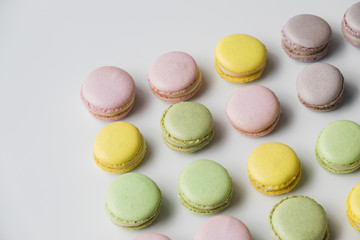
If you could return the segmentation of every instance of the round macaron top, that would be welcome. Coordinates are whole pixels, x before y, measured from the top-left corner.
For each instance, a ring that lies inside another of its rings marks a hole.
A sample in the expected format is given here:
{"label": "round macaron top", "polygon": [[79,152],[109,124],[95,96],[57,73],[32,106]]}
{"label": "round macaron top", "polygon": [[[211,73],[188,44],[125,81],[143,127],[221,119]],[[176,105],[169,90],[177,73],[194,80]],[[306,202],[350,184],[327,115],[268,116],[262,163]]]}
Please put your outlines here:
{"label": "round macaron top", "polygon": [[248,171],[250,178],[254,180],[258,186],[260,186],[267,190],[274,190],[281,189],[289,185],[298,175],[301,169],[301,165],[299,160],[296,154],[293,149],[286,145],[281,143],[275,142],[269,142],[261,145],[255,148],[249,156],[247,165]]}
{"label": "round macaron top", "polygon": [[312,199],[305,196],[291,196],[282,200],[273,207],[270,216],[270,224],[274,234],[276,235],[276,239],[287,240],[301,240],[305,239],[310,240],[324,240],[328,239],[328,230],[326,214],[322,206]]}
{"label": "round macaron top", "polygon": [[136,224],[136,222],[142,222],[154,216],[158,211],[161,201],[161,193],[156,183],[146,176],[138,173],[126,173],[116,178],[109,186],[106,192],[105,201],[105,207],[109,214],[118,221],[125,224]]}
{"label": "round macaron top", "polygon": [[175,51],[166,53],[157,58],[150,68],[149,73],[149,77],[148,79],[151,86],[157,90],[166,93],[171,93],[180,92],[187,89],[194,83],[197,78],[199,70],[195,61],[189,54],[183,52]]}
{"label": "round macaron top", "polygon": [[125,165],[136,158],[139,154],[143,146],[144,142],[143,137],[139,130],[135,126],[130,123],[124,122],[112,122],[101,129],[98,133],[95,138],[93,150],[93,154],[95,159],[105,165],[110,166],[118,166]]}
{"label": "round macaron top", "polygon": [[227,103],[226,108],[226,114],[232,125],[236,128],[243,131],[253,133],[261,132],[271,126],[277,119],[279,115],[280,111],[280,104],[275,94],[269,89],[265,87],[258,85],[250,85],[241,88],[234,92],[230,97]]}
{"label": "round macaron top", "polygon": [[195,140],[203,137],[209,133],[212,129],[213,125],[213,119],[211,114],[209,110],[203,105],[199,103],[193,102],[182,102],[180,103],[174,104],[169,107],[163,119],[163,125],[168,134],[173,137],[180,140]]}
{"label": "round macaron top", "polygon": [[251,36],[244,34],[234,34],[226,37],[220,40],[215,49],[215,55],[217,63],[227,70],[231,72],[244,75],[253,73],[259,70],[265,66],[266,61],[267,51],[265,45],[255,38]]}
{"label": "round macaron top", "polygon": [[356,2],[358,3],[353,4],[347,11],[345,15],[345,19],[347,23],[347,24],[352,30],[360,32],[360,2]]}
{"label": "round macaron top", "polygon": [[82,95],[83,99],[89,103],[89,106],[93,112],[108,112],[118,111],[122,107],[126,106],[133,99],[135,95],[135,83],[131,76],[127,72],[120,68],[112,66],[104,66],[94,70],[87,76],[85,80],[82,84]]}
{"label": "round macaron top", "polygon": [[345,168],[354,164],[358,163],[360,160],[360,125],[352,121],[346,120],[338,120],[328,124],[321,132],[318,137],[316,147],[316,151],[319,156],[326,164],[330,165],[333,169],[340,168]]}
{"label": "round macaron top", "polygon": [[229,196],[232,191],[232,181],[226,169],[222,166],[214,161],[208,160],[197,160],[187,165],[181,172],[178,183],[178,189],[180,197],[193,206],[210,207],[216,207],[228,200]]}
{"label": "round macaron top", "polygon": [[332,32],[330,26],[326,21],[319,17],[314,15],[308,14],[302,14],[293,17],[287,21],[283,28],[283,34],[292,42],[298,45],[308,48],[315,48],[319,47],[328,43],[331,37]]}
{"label": "round macaron top", "polygon": [[221,239],[232,240],[251,240],[252,238],[248,228],[243,222],[236,218],[231,216],[223,215],[219,215],[209,218],[208,220],[204,221],[202,225],[198,229],[195,235],[194,240],[217,240]]}
{"label": "round macaron top", "polygon": [[325,63],[319,63],[321,62],[309,65],[302,70],[297,78],[296,85],[298,96],[307,103],[313,105],[322,105],[330,103],[338,97],[343,87],[343,77],[341,73],[337,68],[332,65]]}
{"label": "round macaron top", "polygon": [[171,239],[166,236],[162,234],[156,233],[146,233],[144,234],[143,234],[139,236],[135,237],[135,239],[133,240],[169,240]]}
{"label": "round macaron top", "polygon": [[351,213],[352,220],[359,224],[359,229],[360,227],[360,183],[354,187],[348,196],[346,206],[347,204],[347,210],[350,214]]}

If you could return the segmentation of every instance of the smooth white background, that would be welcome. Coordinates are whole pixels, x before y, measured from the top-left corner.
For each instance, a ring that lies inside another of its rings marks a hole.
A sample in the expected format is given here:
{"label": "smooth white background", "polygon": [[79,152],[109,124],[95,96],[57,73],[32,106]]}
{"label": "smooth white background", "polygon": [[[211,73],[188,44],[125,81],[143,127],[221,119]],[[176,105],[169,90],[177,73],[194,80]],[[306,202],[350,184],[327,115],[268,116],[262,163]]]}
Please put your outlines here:
{"label": "smooth white background", "polygon": [[[209,216],[195,214],[182,207],[177,196],[177,179],[181,170],[192,161],[199,159],[215,160],[227,168],[233,179],[234,193],[230,206],[221,213],[240,218],[248,226],[254,240],[271,239],[268,216],[273,205],[286,196],[298,193],[312,197],[324,207],[328,216],[331,239],[351,240],[360,238],[360,233],[354,230],[346,220],[345,201],[349,192],[360,180],[360,171],[344,175],[331,174],[320,167],[314,156],[315,141],[322,128],[332,121],[346,119],[360,122],[359,110],[360,72],[360,50],[347,43],[341,35],[340,24],[346,9],[357,1],[344,0],[262,1],[189,1],[119,1],[113,0],[95,1],[1,0],[0,5],[0,98],[1,110],[0,139],[0,239],[129,239],[146,232],[160,232],[175,240],[192,239],[196,230]],[[150,227],[135,231],[124,230],[111,223],[104,213],[104,197],[107,187],[118,175],[105,172],[96,166],[92,158],[92,145],[97,132],[108,123],[92,118],[82,104],[79,97],[81,83],[90,71],[105,64],[123,68],[133,76],[137,86],[135,106],[124,120],[137,126],[146,138],[148,151],[142,164],[132,171],[145,174],[157,183],[163,194],[163,206],[157,220]],[[175,50],[185,51],[195,58],[203,74],[204,82],[201,89],[192,100],[207,105],[214,117],[215,138],[205,149],[192,154],[182,154],[169,150],[162,141],[159,123],[162,112],[170,105],[156,98],[149,89],[147,75],[151,63],[161,54]],[[247,33],[261,40],[268,49],[267,66],[261,78],[249,84],[260,84],[268,87],[276,93],[281,103],[282,112],[279,124],[270,135],[260,138],[250,138],[241,135],[232,128],[225,115],[225,105],[231,93],[245,85],[230,83],[220,78],[214,68],[214,48],[220,39],[232,33]],[[295,85],[297,74],[310,63],[301,63],[287,57],[280,46],[280,29],[290,17],[303,13],[311,13],[324,18],[330,25],[333,31],[331,48],[327,56],[321,61],[333,64],[341,70],[345,78],[345,94],[342,107],[330,112],[316,112],[308,110],[298,102]],[[302,163],[303,174],[298,186],[289,193],[279,196],[266,196],[256,191],[249,183],[246,167],[248,156],[257,145],[272,141],[281,142],[293,147]]]}

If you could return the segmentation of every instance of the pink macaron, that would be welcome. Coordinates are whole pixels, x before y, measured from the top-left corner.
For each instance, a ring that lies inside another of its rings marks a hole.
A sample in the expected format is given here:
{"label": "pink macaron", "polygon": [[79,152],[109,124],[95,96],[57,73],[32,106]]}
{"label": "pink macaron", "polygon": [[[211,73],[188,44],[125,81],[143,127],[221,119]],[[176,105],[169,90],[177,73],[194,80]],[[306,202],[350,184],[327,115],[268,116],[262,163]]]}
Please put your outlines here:
{"label": "pink macaron", "polygon": [[323,19],[317,16],[309,14],[300,14],[289,19],[283,27],[281,32],[282,38],[281,42],[284,50],[288,56],[292,58],[297,60],[306,62],[313,61],[317,60],[325,56],[328,51],[330,43],[332,32],[329,24]]}
{"label": "pink macaron", "polygon": [[146,233],[141,235],[140,235],[134,238],[136,239],[133,240],[169,240],[171,239],[166,236],[162,234],[156,233]]}
{"label": "pink macaron", "polygon": [[231,216],[225,215],[219,215],[210,218],[204,222],[198,229],[195,235],[194,240],[251,240],[252,238],[249,230],[243,222],[236,218]]}
{"label": "pink macaron", "polygon": [[226,107],[226,114],[232,126],[240,133],[248,136],[257,137],[263,136],[269,134],[274,129],[278,122],[280,115],[280,104],[276,95],[268,88],[258,85],[249,85],[239,89],[232,94],[228,100]]}
{"label": "pink macaron", "polygon": [[100,67],[92,71],[86,78],[81,87],[81,99],[85,106],[87,108],[91,115],[98,119],[111,121],[121,119],[127,115],[133,107],[135,98],[135,83],[132,77],[127,72],[120,68],[112,66],[103,66],[105,67]]}
{"label": "pink macaron", "polygon": [[346,40],[354,46],[356,47],[360,47],[360,2],[356,2],[358,3],[353,4],[345,13],[342,20],[342,32]]}
{"label": "pink macaron", "polygon": [[172,51],[164,54],[157,58],[151,66],[148,75],[148,80],[151,90],[155,96],[167,102],[176,103],[190,99],[200,89],[202,82],[201,73],[196,62],[189,54],[178,51]]}

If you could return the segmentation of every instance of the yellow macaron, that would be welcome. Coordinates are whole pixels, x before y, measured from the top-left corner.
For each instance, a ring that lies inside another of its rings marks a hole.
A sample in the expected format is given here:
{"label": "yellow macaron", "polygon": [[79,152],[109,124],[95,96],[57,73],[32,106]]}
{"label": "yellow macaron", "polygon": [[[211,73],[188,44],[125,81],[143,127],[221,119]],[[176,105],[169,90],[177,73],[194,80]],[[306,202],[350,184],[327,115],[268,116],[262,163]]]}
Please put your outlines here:
{"label": "yellow macaron", "polygon": [[346,202],[346,212],[348,219],[350,223],[356,230],[360,232],[360,183],[354,187],[348,196]]}
{"label": "yellow macaron", "polygon": [[215,68],[219,75],[224,79],[231,82],[244,83],[254,80],[260,77],[266,65],[267,50],[264,44],[254,37],[244,34],[232,34],[220,40],[215,49]]}
{"label": "yellow macaron", "polygon": [[93,156],[96,164],[104,170],[110,172],[117,173],[121,173],[129,171],[137,166],[142,160],[146,151],[146,146],[144,138],[138,129],[132,124],[125,122],[114,122],[107,125],[99,131],[94,141]]}
{"label": "yellow macaron", "polygon": [[301,163],[293,149],[284,144],[275,142],[269,142],[261,145],[255,148],[249,157],[247,165],[248,169],[249,179],[254,188],[260,192],[269,195],[279,195],[288,192],[296,186],[301,176]]}

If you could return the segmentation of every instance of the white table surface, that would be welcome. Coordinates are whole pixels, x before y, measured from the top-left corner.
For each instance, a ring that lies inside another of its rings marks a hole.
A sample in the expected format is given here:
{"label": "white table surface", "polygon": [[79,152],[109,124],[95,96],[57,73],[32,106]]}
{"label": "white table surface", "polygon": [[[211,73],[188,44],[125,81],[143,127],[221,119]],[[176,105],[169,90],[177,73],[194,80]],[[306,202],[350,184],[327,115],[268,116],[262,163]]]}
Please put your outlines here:
{"label": "white table surface", "polygon": [[[97,1],[1,0],[0,5],[0,100],[2,113],[0,128],[0,239],[10,240],[15,239],[129,239],[146,232],[160,232],[175,240],[192,239],[197,228],[211,216],[194,214],[183,207],[177,198],[177,181],[180,171],[193,160],[202,159],[215,160],[227,168],[233,179],[234,193],[230,206],[220,214],[234,215],[248,225],[254,240],[271,239],[268,216],[273,205],[286,196],[300,194],[312,197],[324,207],[328,217],[331,239],[351,240],[360,239],[360,234],[351,227],[346,218],[345,201],[349,192],[360,180],[360,170],[350,174],[338,175],[330,173],[321,168],[314,156],[315,141],[322,128],[332,121],[343,119],[359,122],[360,50],[347,43],[341,34],[340,23],[347,8],[357,1],[336,0],[271,1],[262,0],[236,1],[165,1],[121,1],[111,0]],[[129,72],[137,83],[135,107],[123,120],[136,125],[144,135],[149,149],[142,164],[132,171],[148,175],[157,183],[163,194],[163,205],[158,219],[150,226],[141,230],[131,231],[120,228],[111,223],[104,213],[104,198],[107,187],[118,175],[105,172],[96,166],[92,158],[92,145],[97,132],[108,123],[91,117],[80,101],[80,85],[90,71],[104,65],[118,66]],[[188,155],[172,151],[162,142],[159,122],[162,112],[170,105],[156,98],[151,92],[147,80],[148,69],[153,61],[163,53],[175,50],[185,51],[194,57],[203,73],[204,85],[192,100],[206,105],[214,116],[215,138],[207,147],[200,151]],[[261,84],[273,90],[280,100],[282,112],[278,126],[270,135],[260,138],[250,138],[241,135],[232,128],[225,115],[225,105],[230,94],[244,85],[231,83],[220,78],[214,69],[214,48],[220,39],[232,33],[247,33],[261,40],[268,49],[267,66],[261,78],[249,84]],[[342,107],[330,112],[315,112],[302,107],[297,98],[295,83],[298,73],[308,64],[289,59],[280,46],[280,30],[289,18],[302,13],[311,13],[324,18],[333,30],[331,49],[322,61],[332,64],[341,70],[345,78],[345,94]],[[281,142],[293,147],[302,163],[303,174],[298,186],[289,193],[278,196],[266,196],[256,191],[249,182],[246,167],[248,156],[257,145],[272,141]]]}

